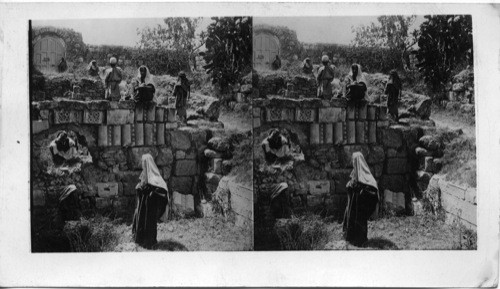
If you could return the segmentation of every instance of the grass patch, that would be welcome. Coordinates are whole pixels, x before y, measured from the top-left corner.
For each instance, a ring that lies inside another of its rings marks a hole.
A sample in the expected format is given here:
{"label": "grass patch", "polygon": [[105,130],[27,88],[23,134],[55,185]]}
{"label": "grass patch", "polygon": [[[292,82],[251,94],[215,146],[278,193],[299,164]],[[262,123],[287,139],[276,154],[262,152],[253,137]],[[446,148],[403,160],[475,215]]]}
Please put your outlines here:
{"label": "grass patch", "polygon": [[275,230],[279,240],[280,244],[282,250],[314,250],[323,249],[326,242],[328,233],[323,219],[316,215],[306,215],[299,217],[294,217],[291,219],[282,219],[278,220],[275,226]]}
{"label": "grass patch", "polygon": [[72,253],[73,252],[100,252],[113,251],[116,246],[119,242],[120,237],[115,230],[114,226],[118,225],[121,220],[110,220],[109,218],[100,216],[89,218],[83,218],[78,221],[71,221],[67,222],[64,228],[64,232],[69,240]]}

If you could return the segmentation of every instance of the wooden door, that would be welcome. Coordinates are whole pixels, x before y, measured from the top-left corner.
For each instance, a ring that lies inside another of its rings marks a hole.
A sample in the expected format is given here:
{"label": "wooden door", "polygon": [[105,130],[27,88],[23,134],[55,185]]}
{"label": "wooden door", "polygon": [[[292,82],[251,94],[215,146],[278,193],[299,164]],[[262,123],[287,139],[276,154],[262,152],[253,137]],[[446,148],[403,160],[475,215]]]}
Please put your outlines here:
{"label": "wooden door", "polygon": [[57,72],[57,67],[62,58],[65,57],[65,48],[64,44],[62,40],[55,37],[50,36],[46,36],[38,40],[35,44],[33,54],[33,60],[35,67],[41,71],[48,72]]}
{"label": "wooden door", "polygon": [[255,68],[271,68],[271,65],[277,55],[279,55],[279,42],[278,38],[272,35],[268,34],[258,34],[254,36],[253,45],[253,64]]}

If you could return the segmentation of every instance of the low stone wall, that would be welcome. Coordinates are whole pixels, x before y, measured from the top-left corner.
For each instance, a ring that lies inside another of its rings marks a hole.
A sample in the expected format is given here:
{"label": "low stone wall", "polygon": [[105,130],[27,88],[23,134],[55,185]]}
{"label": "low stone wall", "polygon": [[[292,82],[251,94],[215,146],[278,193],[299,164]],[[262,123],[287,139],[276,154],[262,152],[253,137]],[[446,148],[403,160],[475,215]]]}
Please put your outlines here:
{"label": "low stone wall", "polygon": [[[111,210],[128,219],[133,215],[133,208],[135,201],[135,187],[138,182],[141,171],[141,155],[150,152],[168,185],[171,195],[175,190],[179,193],[171,197],[181,210],[194,211],[200,201],[199,182],[206,170],[204,151],[207,147],[207,141],[212,135],[211,130],[192,127],[179,127],[175,120],[175,108],[152,105],[137,105],[133,102],[85,101],[45,101],[33,103],[34,117],[40,118],[32,121],[33,144],[32,162],[33,202],[35,209],[52,208],[56,207],[60,189],[69,184],[75,184],[89,199],[90,206],[98,210]],[[48,146],[59,130],[71,130],[77,132],[85,137],[93,163],[82,165],[81,170],[70,175],[66,174],[56,176],[48,173],[48,169],[51,165],[51,158]]]}

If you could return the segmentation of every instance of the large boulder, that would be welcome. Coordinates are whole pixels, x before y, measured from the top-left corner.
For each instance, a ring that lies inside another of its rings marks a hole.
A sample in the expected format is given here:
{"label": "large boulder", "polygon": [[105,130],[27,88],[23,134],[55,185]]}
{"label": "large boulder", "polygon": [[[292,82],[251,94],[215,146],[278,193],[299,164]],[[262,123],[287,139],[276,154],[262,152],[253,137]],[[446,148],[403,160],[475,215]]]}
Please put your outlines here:
{"label": "large boulder", "polygon": [[419,144],[424,148],[427,150],[431,151],[435,151],[439,150],[443,148],[443,144],[441,140],[438,137],[429,135],[425,135],[419,139]]}
{"label": "large boulder", "polygon": [[431,113],[431,108],[432,102],[430,98],[426,96],[420,96],[418,102],[414,105],[409,108],[409,111],[415,114],[422,119],[429,119],[429,117]]}

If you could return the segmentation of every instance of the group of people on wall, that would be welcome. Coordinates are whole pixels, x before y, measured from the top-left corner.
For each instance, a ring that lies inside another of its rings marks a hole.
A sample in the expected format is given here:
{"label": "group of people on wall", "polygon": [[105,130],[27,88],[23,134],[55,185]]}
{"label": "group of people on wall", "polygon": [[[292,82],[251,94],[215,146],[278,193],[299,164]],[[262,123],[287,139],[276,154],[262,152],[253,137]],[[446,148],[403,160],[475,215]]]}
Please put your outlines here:
{"label": "group of people on wall", "polygon": [[[362,70],[361,65],[356,63],[352,64],[349,74],[343,79],[344,85],[342,92],[334,93],[334,81],[337,68],[331,63],[328,55],[323,55],[321,59],[321,66],[317,69],[316,80],[318,85],[317,94],[317,98],[328,99],[335,97],[344,97],[351,101],[357,102],[368,99],[368,83]],[[396,70],[390,70],[389,77],[384,92],[387,96],[387,104],[389,113],[393,120],[398,121],[398,103],[401,96],[402,87],[400,78]],[[310,58],[306,57],[302,63],[301,68],[303,74],[314,76],[314,67]],[[281,58],[277,55],[271,65],[272,70],[277,70],[281,68]]]}

